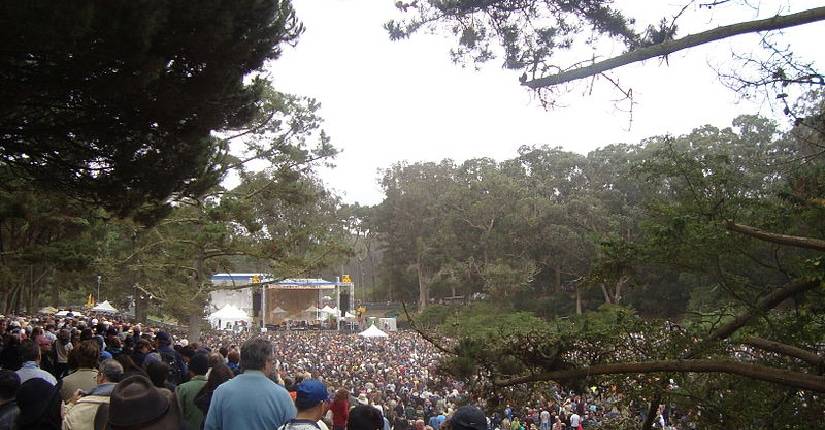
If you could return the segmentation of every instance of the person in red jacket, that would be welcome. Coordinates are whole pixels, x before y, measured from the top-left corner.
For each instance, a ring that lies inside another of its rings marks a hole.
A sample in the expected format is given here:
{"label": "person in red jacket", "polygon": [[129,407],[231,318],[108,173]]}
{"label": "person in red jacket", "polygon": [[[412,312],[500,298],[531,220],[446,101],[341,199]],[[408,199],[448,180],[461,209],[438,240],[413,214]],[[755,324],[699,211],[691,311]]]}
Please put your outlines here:
{"label": "person in red jacket", "polygon": [[345,430],[348,420],[350,407],[349,402],[350,393],[345,389],[342,388],[337,391],[334,397],[331,408],[333,424],[333,430]]}

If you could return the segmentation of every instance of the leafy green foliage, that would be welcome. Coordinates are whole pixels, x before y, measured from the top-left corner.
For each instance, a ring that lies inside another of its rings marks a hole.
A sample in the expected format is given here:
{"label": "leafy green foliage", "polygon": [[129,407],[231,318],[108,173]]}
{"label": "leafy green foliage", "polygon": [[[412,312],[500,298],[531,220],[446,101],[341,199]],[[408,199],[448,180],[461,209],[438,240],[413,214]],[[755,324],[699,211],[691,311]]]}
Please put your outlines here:
{"label": "leafy green foliage", "polygon": [[293,43],[302,30],[289,1],[212,1],[202,2],[82,2],[78,4],[43,2],[5,3],[0,11],[0,35],[8,47],[0,55],[0,75],[4,82],[15,82],[0,89],[0,161],[20,177],[30,177],[43,187],[93,202],[121,216],[139,211],[148,221],[168,213],[167,200],[174,192],[194,195],[218,184],[219,177],[204,174],[211,161],[226,148],[211,132],[247,128],[266,105],[262,100],[269,83],[259,78],[244,83],[246,76],[280,54],[280,44]]}
{"label": "leafy green foliage", "polygon": [[[423,165],[401,165],[387,176],[395,184],[420,190],[437,189],[439,193],[415,194],[428,215],[428,230],[417,230],[416,243],[427,243],[430,266],[434,298],[444,297],[450,287],[465,294],[486,292],[489,298],[463,307],[439,307],[425,312],[418,327],[433,331],[435,340],[452,353],[445,357],[442,370],[465,380],[476,394],[487,397],[492,405],[525,401],[559,383],[580,391],[593,389],[621,396],[624,416],[630,403],[643,408],[655,397],[691,414],[689,420],[702,426],[752,428],[786,423],[794,413],[807,420],[796,426],[803,428],[823,402],[821,396],[797,388],[800,380],[820,380],[823,333],[823,266],[818,239],[825,234],[822,215],[821,158],[813,154],[812,140],[800,139],[799,128],[783,133],[773,121],[745,115],[734,120],[730,128],[700,127],[685,135],[652,137],[637,145],[612,145],[581,156],[550,148],[522,148],[518,158],[501,162],[478,158],[459,165],[446,160],[437,166],[438,175],[407,177]],[[387,272],[414,262],[415,254],[389,254]],[[390,245],[404,225],[377,224],[383,239]],[[771,301],[770,297],[795,285],[807,286],[788,300]],[[402,191],[387,198],[378,210],[386,210],[411,196]],[[401,289],[420,290],[422,283],[402,277]],[[784,409],[773,415],[760,408],[766,403]],[[583,311],[574,315],[571,295]],[[746,375],[738,373],[740,365],[754,371]],[[699,371],[684,371],[684,366],[699,366]],[[750,391],[747,395],[736,390],[741,386]]]}

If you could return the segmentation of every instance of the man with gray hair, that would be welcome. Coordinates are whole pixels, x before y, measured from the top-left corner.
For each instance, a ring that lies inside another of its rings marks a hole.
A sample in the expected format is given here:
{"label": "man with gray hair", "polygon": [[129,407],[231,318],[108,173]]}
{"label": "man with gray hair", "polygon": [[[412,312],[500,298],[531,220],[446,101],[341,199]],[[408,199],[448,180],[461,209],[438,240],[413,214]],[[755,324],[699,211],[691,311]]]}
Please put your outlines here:
{"label": "man with gray hair", "polygon": [[262,338],[254,338],[247,341],[242,345],[240,355],[240,365],[244,372],[219,386],[214,392],[204,425],[204,430],[226,430],[233,429],[266,430],[276,429],[296,417],[296,407],[286,389],[272,381],[270,377],[274,369],[274,349],[271,342]]}
{"label": "man with gray hair", "polygon": [[121,364],[117,361],[113,359],[107,359],[100,363],[98,371],[97,380],[98,385],[88,393],[83,393],[82,390],[78,390],[66,406],[66,411],[63,423],[62,430],[83,429],[89,429],[94,428],[94,418],[100,405],[104,404],[108,405],[112,391],[116,385],[123,377],[124,370]]}

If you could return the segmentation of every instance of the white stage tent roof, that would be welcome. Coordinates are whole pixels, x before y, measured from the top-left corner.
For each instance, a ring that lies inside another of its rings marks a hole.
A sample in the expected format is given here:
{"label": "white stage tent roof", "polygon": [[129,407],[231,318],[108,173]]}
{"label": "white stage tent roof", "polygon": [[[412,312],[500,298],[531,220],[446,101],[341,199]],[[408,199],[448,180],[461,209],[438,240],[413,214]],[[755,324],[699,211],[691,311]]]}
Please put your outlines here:
{"label": "white stage tent roof", "polygon": [[215,324],[219,321],[223,324],[230,322],[242,321],[251,322],[252,318],[250,317],[243,311],[230,304],[228,304],[219,310],[209,315],[208,319],[210,323]]}
{"label": "white stage tent roof", "polygon": [[96,312],[113,313],[117,313],[118,311],[110,304],[108,300],[106,300],[91,309],[91,311]]}
{"label": "white stage tent roof", "polygon": [[375,325],[371,325],[370,327],[363,331],[357,335],[367,338],[388,338],[389,336],[388,334],[374,326]]}

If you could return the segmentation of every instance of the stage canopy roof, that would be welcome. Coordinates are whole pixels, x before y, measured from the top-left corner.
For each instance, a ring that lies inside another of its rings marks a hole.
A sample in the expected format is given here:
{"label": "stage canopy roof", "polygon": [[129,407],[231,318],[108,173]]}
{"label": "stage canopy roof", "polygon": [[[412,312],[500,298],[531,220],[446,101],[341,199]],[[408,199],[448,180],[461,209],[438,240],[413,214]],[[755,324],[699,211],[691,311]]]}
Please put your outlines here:
{"label": "stage canopy roof", "polygon": [[388,338],[389,336],[388,334],[374,326],[372,324],[369,328],[359,333],[358,335],[367,338]]}
{"label": "stage canopy roof", "polygon": [[224,273],[213,275],[211,279],[212,284],[218,286],[237,286],[242,287],[253,283],[253,277],[256,282],[267,284],[267,288],[276,289],[334,289],[337,284],[333,281],[315,278],[306,278],[286,279],[275,282],[273,278],[265,274],[247,273]]}
{"label": "stage canopy roof", "polygon": [[112,313],[117,313],[118,311],[110,304],[108,300],[106,300],[91,309],[91,311],[95,312]]}
{"label": "stage canopy roof", "polygon": [[228,304],[219,310],[209,315],[208,319],[213,324],[219,320],[223,324],[228,322],[243,321],[251,322],[252,318],[243,311],[230,304]]}

